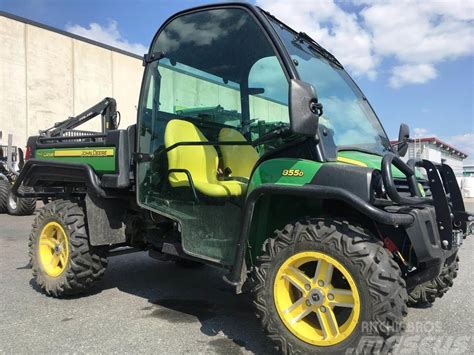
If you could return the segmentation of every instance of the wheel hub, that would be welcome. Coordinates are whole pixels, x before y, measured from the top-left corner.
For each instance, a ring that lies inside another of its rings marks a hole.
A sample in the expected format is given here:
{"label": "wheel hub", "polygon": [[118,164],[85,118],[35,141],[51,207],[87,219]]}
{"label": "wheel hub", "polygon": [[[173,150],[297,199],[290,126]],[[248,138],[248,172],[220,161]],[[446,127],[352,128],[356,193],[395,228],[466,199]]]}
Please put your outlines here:
{"label": "wheel hub", "polygon": [[287,259],[280,267],[276,275],[274,283],[274,300],[277,311],[285,326],[297,337],[301,340],[317,346],[331,346],[341,342],[352,334],[359,320],[361,308],[359,294],[354,279],[346,268],[334,258],[321,252],[308,251],[296,254]]}
{"label": "wheel hub", "polygon": [[317,288],[311,291],[308,297],[309,300],[311,305],[316,305],[314,306],[321,305],[325,300],[325,296],[323,291]]}

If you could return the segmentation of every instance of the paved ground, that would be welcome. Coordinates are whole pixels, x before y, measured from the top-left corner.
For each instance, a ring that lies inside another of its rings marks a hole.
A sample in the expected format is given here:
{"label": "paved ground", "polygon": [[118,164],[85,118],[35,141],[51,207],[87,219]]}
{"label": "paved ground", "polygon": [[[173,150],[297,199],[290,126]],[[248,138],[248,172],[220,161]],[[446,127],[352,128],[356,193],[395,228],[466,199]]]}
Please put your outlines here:
{"label": "paved ground", "polygon": [[[116,257],[111,259],[106,275],[95,292],[88,296],[74,299],[60,300],[46,297],[36,290],[27,263],[27,239],[33,217],[12,217],[0,214],[0,353],[125,353],[165,353],[169,354],[202,353],[224,354],[228,355],[247,353],[267,354],[273,352],[251,310],[249,300],[243,295],[236,296],[221,280],[221,272],[208,267],[197,270],[182,269],[171,263],[162,263],[149,258],[143,253]],[[454,289],[428,309],[411,309],[408,318],[408,331],[402,341],[398,353],[474,353],[473,328],[474,315],[473,304],[474,284],[472,274],[473,267],[474,237],[466,240],[461,253],[461,268]],[[474,200],[469,207],[474,212]]]}

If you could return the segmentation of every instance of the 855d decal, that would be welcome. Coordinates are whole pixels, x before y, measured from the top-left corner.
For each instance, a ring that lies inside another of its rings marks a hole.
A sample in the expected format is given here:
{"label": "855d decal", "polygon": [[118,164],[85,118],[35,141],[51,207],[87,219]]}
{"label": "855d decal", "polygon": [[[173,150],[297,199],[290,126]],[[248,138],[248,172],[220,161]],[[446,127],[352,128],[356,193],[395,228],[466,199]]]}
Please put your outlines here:
{"label": "855d decal", "polygon": [[284,169],[282,172],[282,176],[290,176],[299,177],[304,176],[304,171],[299,169]]}

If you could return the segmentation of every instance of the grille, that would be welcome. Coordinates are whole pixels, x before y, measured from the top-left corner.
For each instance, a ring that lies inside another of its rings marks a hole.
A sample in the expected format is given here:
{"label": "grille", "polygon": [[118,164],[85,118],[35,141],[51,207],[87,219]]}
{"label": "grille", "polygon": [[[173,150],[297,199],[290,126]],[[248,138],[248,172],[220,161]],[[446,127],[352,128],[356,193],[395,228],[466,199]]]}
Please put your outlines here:
{"label": "grille", "polygon": [[[394,179],[394,182],[397,190],[401,196],[405,197],[409,197],[411,196],[408,182],[406,179]],[[428,181],[424,180],[418,180],[418,181],[422,186],[424,190],[427,197],[431,197],[431,193]]]}

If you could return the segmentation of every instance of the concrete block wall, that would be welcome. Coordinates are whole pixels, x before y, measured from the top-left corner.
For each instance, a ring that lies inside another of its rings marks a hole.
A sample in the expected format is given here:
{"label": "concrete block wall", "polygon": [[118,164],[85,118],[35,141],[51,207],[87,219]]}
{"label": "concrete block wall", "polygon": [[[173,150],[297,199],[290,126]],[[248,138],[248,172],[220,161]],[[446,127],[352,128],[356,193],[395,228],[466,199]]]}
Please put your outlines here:
{"label": "concrete block wall", "polygon": [[[0,131],[2,131],[2,142],[6,142],[8,133],[13,134],[13,144],[21,147],[25,146],[27,137],[51,126],[56,122],[78,114],[108,96],[115,98],[122,118],[121,127],[125,127],[136,122],[136,112],[143,70],[140,58],[105,48],[59,33],[27,23],[0,15]],[[93,130],[100,129],[100,119],[94,119],[80,129]]]}
{"label": "concrete block wall", "polygon": [[[171,113],[175,113],[177,108],[182,109],[189,108],[222,106],[225,110],[241,112],[240,97],[240,91],[236,89],[219,82],[214,82],[183,73],[175,69],[171,66],[160,66],[161,81],[160,98],[160,110]],[[289,122],[289,115],[288,106],[259,96],[250,96],[250,118],[268,121],[276,121]]]}

